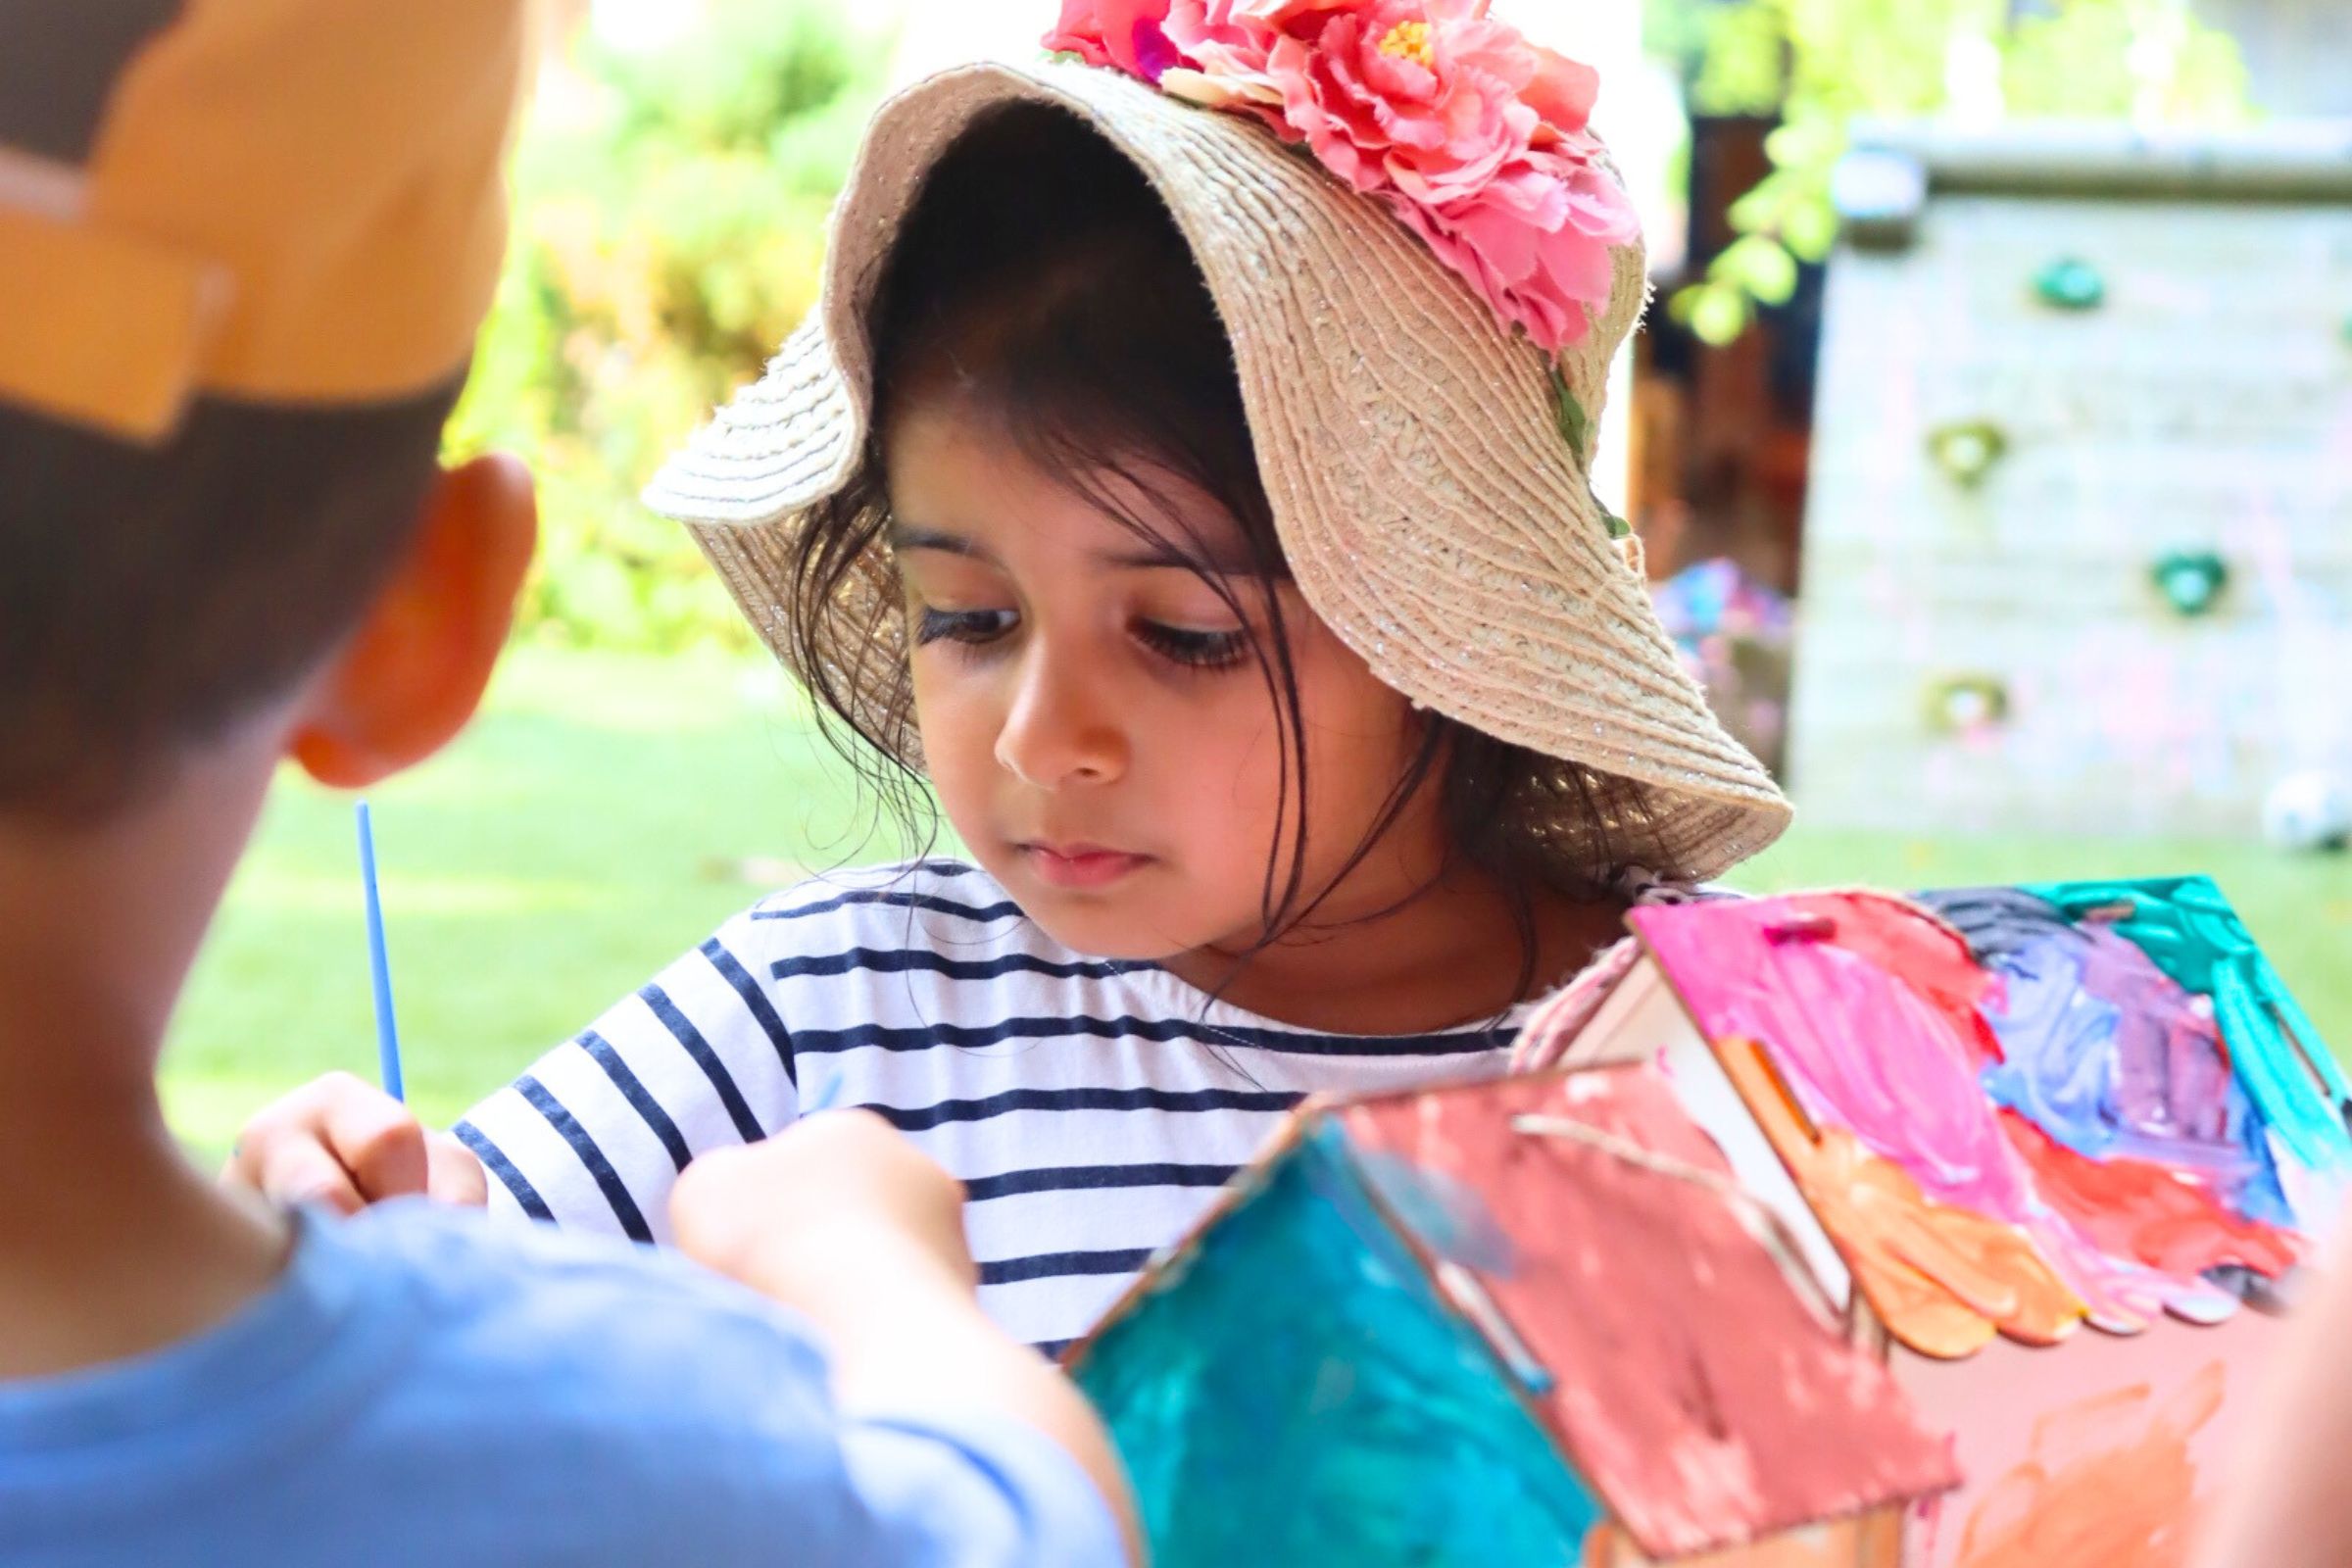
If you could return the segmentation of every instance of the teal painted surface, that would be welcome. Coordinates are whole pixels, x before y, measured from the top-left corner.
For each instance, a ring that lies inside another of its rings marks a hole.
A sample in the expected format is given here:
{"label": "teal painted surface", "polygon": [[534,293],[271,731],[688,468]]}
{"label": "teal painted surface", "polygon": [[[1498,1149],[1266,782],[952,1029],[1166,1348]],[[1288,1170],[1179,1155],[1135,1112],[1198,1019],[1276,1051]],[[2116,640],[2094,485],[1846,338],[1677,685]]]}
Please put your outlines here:
{"label": "teal painted surface", "polygon": [[2034,280],[2035,292],[2043,302],[2059,309],[2079,312],[2094,310],[2105,302],[2106,283],[2096,269],[2079,258],[2066,257],[2056,260],[2037,273]]}
{"label": "teal painted surface", "polygon": [[1337,1127],[1320,1123],[1266,1177],[1263,1186],[1207,1237],[1182,1275],[1108,1330],[1075,1376],[1104,1414],[1134,1479],[1158,1568],[1234,1568],[1256,1563],[1328,1563],[1354,1568],[1573,1564],[1600,1511],[1588,1485],[1569,1468],[1515,1396],[1509,1377],[1481,1339],[1449,1310],[1371,1202]]}
{"label": "teal painted surface", "polygon": [[2027,887],[2077,920],[2090,910],[2129,906],[2132,911],[2113,928],[2144,951],[2155,964],[2185,990],[2210,996],[2235,1073],[2268,1122],[2295,1156],[2318,1172],[2341,1172],[2352,1166],[2352,1137],[2347,1134],[2343,1106],[2352,1094],[2314,1023],[2297,1004],[2218,887],[2203,875],[2174,879],[2058,884]]}

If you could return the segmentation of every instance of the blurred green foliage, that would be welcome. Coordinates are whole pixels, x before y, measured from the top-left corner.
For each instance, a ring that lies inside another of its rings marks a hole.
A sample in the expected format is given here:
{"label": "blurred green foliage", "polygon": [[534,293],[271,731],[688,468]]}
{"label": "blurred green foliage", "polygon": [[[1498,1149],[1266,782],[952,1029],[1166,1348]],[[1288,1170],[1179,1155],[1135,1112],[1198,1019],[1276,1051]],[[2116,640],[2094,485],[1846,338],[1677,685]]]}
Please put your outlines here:
{"label": "blurred green foliage", "polygon": [[1837,235],[1829,182],[1855,117],[1913,118],[1955,115],[1974,120],[2045,117],[2125,119],[2140,124],[2220,124],[2249,117],[2245,71],[2233,40],[2192,17],[2184,0],[1652,0],[1649,46],[1685,65],[1694,114],[1774,116],[1781,121],[1766,142],[1773,172],[1730,210],[1740,236],[1713,260],[1704,278],[1678,292],[1671,309],[1706,342],[1727,343],[1744,331],[1757,305],[1785,303],[1796,286],[1799,263],[1824,259]]}
{"label": "blurred green foliage", "polygon": [[749,636],[684,530],[645,511],[635,495],[664,455],[735,387],[753,375],[816,298],[825,215],[880,89],[887,42],[852,26],[824,0],[710,0],[709,13],[675,42],[643,53],[617,53],[584,30],[545,75],[516,155],[514,234],[493,313],[448,439],[453,457],[496,447],[526,456],[539,475],[543,541],[520,619],[525,634],[551,642],[656,650]]}

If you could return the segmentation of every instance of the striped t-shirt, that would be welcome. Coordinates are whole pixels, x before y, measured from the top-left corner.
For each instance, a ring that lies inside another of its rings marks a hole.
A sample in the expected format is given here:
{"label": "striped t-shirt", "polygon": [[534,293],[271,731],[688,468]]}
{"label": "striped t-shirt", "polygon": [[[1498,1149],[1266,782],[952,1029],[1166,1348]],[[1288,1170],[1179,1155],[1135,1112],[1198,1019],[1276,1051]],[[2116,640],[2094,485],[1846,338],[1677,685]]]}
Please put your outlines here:
{"label": "striped t-shirt", "polygon": [[869,1106],[893,1122],[967,1185],[967,1228],[986,1309],[1013,1336],[1054,1352],[1092,1327],[1154,1250],[1180,1238],[1304,1093],[1376,1091],[1502,1071],[1517,1017],[1418,1037],[1342,1037],[1286,1026],[1217,1002],[1151,963],[1090,959],[1054,942],[980,869],[955,861],[927,860],[813,880],[763,900],[471,1112],[456,1131],[488,1167],[493,1209],[650,1241],[665,1241],[668,1188],[696,1153],[774,1134],[803,1108]]}

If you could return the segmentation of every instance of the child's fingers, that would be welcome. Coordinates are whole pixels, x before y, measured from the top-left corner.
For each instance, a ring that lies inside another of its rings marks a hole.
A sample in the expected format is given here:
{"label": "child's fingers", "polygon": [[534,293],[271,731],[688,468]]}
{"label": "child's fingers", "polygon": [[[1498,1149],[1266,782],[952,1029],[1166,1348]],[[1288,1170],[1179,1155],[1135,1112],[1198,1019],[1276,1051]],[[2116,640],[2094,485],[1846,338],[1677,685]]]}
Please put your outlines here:
{"label": "child's fingers", "polygon": [[480,1159],[456,1138],[445,1132],[426,1132],[427,1193],[436,1200],[448,1203],[481,1207],[488,1203],[487,1176]]}
{"label": "child's fingers", "polygon": [[400,1196],[422,1194],[427,1190],[428,1160],[424,1127],[400,1102],[362,1084],[359,1092],[334,1095],[324,1103],[321,1129],[326,1152],[345,1172],[365,1201],[373,1202]]}
{"label": "child's fingers", "polygon": [[313,1202],[348,1213],[381,1198],[424,1190],[427,1169],[421,1128],[402,1104],[349,1073],[328,1074],[280,1099],[249,1121],[223,1173],[223,1180],[250,1187],[282,1203]]}
{"label": "child's fingers", "polygon": [[322,1206],[346,1216],[359,1212],[368,1202],[348,1173],[321,1143],[310,1138],[291,1137],[274,1140],[261,1155],[254,1185],[273,1200],[285,1205],[306,1204]]}

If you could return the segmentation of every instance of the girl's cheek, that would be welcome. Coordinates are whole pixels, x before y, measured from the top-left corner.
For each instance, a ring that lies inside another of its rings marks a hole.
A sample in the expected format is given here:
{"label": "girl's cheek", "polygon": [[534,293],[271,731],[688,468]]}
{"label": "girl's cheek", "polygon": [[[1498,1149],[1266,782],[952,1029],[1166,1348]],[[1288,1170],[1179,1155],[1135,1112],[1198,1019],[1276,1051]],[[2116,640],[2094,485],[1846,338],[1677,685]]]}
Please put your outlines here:
{"label": "girl's cheek", "polygon": [[927,652],[917,654],[913,668],[914,714],[927,773],[953,820],[959,805],[994,769],[994,747],[999,725],[992,719],[986,684],[973,678],[970,670],[955,668],[953,659],[936,659]]}
{"label": "girl's cheek", "polygon": [[1180,797],[1190,811],[1221,835],[1244,847],[1262,864],[1276,815],[1280,813],[1285,772],[1282,739],[1270,699],[1253,671],[1234,679],[1233,690],[1220,701],[1197,703],[1189,721],[1158,726],[1157,742],[1187,784]]}

